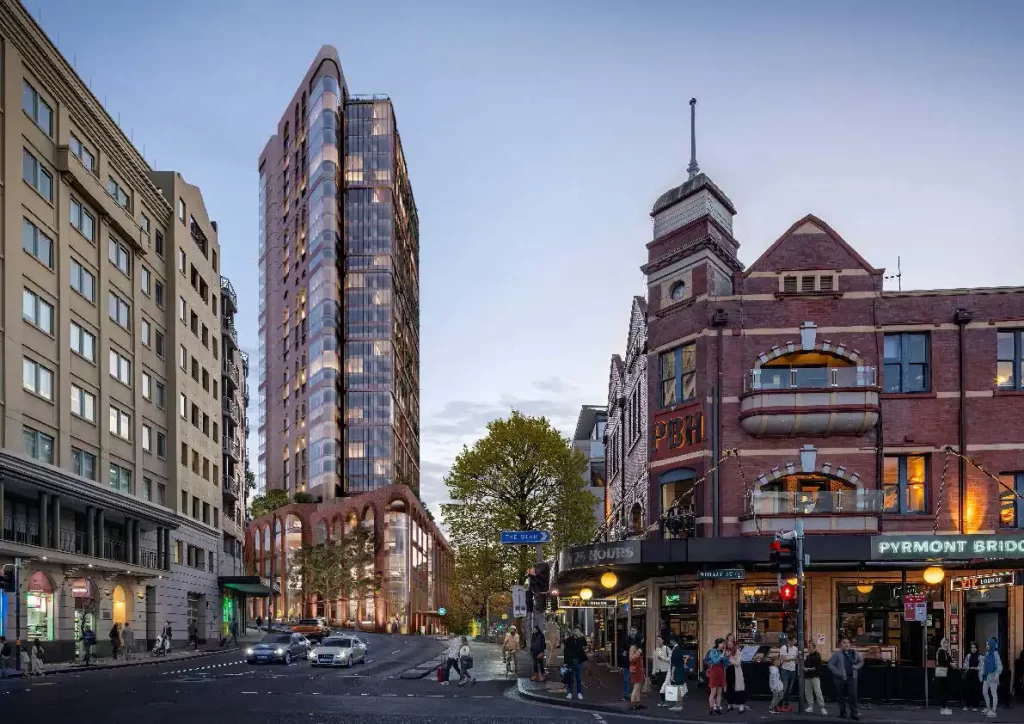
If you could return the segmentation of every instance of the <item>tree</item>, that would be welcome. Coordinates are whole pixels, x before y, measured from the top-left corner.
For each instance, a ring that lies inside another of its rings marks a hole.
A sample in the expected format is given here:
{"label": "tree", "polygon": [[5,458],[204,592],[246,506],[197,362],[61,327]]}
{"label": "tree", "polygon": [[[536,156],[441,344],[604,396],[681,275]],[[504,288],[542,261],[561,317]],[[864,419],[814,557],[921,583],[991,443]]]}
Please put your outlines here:
{"label": "tree", "polygon": [[256,496],[252,499],[251,506],[251,513],[253,518],[258,518],[279,508],[291,502],[286,491],[278,489],[268,490],[264,496]]}
{"label": "tree", "polygon": [[306,492],[300,491],[294,494],[293,498],[293,502],[298,503],[311,503],[316,502],[314,497],[310,494]]}
{"label": "tree", "polygon": [[487,424],[487,434],[471,448],[464,447],[445,479],[451,504],[442,505],[442,513],[451,533],[450,539],[460,557],[491,561],[499,576],[502,590],[523,582],[528,568],[536,561],[533,546],[498,546],[497,541],[501,530],[539,530],[552,532],[552,541],[544,547],[545,557],[551,557],[561,548],[590,542],[596,527],[594,507],[598,500],[587,489],[585,457],[543,417],[530,417],[513,410],[509,418],[495,420]]}
{"label": "tree", "polygon": [[365,600],[373,593],[375,582],[374,570],[375,554],[375,544],[373,532],[362,525],[357,525],[341,539],[341,546],[344,552],[345,567],[343,573],[343,582],[339,593],[347,599],[355,599],[357,603],[357,617],[361,623],[364,617]]}
{"label": "tree", "polygon": [[295,552],[292,572],[300,582],[305,611],[305,603],[310,595],[317,595],[325,604],[325,615],[331,619],[331,604],[342,595],[346,581],[347,560],[344,546],[338,542],[329,542],[314,546],[304,545]]}
{"label": "tree", "polygon": [[498,543],[487,546],[459,548],[456,552],[450,587],[450,604],[445,619],[449,630],[458,633],[467,630],[471,620],[478,617],[483,619],[482,613],[490,606],[493,615],[510,597],[506,577],[502,567],[501,554]]}
{"label": "tree", "polygon": [[256,490],[256,484],[255,475],[252,470],[248,466],[248,462],[245,470],[245,474],[246,488],[249,490]]}

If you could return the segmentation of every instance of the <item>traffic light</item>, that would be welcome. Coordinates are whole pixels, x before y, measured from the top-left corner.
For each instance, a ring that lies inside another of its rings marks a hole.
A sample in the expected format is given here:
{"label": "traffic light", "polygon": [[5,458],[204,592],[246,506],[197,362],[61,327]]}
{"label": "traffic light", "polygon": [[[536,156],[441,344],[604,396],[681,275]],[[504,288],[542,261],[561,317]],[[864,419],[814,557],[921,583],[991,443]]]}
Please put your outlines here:
{"label": "traffic light", "polygon": [[785,583],[780,586],[780,597],[784,605],[785,604],[790,603],[794,601],[796,594],[795,587],[789,583]]}
{"label": "traffic light", "polygon": [[797,571],[796,543],[794,539],[790,538],[787,539],[777,535],[770,545],[770,557],[771,571],[777,574],[785,574]]}

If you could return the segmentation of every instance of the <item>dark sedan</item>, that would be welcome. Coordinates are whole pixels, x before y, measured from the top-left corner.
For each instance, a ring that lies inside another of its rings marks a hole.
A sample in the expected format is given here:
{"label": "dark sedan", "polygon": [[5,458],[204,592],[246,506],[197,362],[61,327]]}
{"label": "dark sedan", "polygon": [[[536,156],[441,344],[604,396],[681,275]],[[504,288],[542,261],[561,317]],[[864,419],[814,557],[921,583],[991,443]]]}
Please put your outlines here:
{"label": "dark sedan", "polygon": [[262,641],[246,650],[246,659],[249,664],[264,663],[282,663],[286,665],[299,658],[308,659],[309,653],[309,643],[302,635],[294,633],[271,633],[264,637]]}

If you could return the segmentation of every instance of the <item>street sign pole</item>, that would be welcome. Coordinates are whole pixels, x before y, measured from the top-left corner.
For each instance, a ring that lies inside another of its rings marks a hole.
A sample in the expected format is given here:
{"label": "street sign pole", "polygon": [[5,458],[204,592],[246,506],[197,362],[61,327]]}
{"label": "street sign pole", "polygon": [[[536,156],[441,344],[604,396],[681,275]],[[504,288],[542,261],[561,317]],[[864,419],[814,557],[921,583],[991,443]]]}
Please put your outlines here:
{"label": "street sign pole", "polygon": [[16,670],[21,671],[21,603],[20,576],[21,558],[15,558],[13,573],[14,578],[15,600],[15,645],[14,649],[15,665]]}
{"label": "street sign pole", "polygon": [[[529,634],[532,639],[533,632],[533,628],[538,625],[537,620],[538,615],[537,608],[537,599],[535,596],[533,603],[531,618],[531,626]],[[539,543],[536,547],[536,563],[540,565],[543,561],[543,546]],[[521,641],[528,641],[525,631]],[[543,620],[543,608],[541,614],[541,620]],[[546,608],[546,597],[542,600],[544,600]]]}
{"label": "street sign pole", "polygon": [[796,529],[797,577],[798,581],[797,592],[797,613],[798,617],[797,630],[797,685],[798,713],[805,713],[805,703],[802,689],[804,681],[804,658],[805,636],[804,616],[805,596],[804,557],[804,539],[803,524],[802,520],[796,520]]}

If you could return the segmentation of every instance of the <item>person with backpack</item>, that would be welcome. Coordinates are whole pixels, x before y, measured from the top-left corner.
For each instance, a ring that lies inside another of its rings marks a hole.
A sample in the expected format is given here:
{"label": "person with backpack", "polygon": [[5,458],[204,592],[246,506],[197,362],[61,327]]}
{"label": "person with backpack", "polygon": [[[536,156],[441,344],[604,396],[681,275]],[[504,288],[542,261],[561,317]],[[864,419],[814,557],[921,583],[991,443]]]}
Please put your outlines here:
{"label": "person with backpack", "polygon": [[720,637],[715,640],[714,646],[707,653],[704,659],[705,673],[709,688],[709,714],[714,715],[722,715],[721,705],[723,692],[725,685],[725,666],[726,658],[724,650],[725,640]]}
{"label": "person with backpack", "polygon": [[574,682],[578,700],[583,700],[583,665],[588,659],[586,651],[586,640],[583,636],[581,631],[577,626],[563,644],[565,666],[569,670],[571,677],[567,690],[567,699],[572,699],[573,693],[573,682]]}
{"label": "person with backpack", "polygon": [[96,642],[96,637],[90,626],[86,624],[81,635],[80,640],[83,646],[84,661],[86,666],[91,666],[92,660],[92,649]]}

